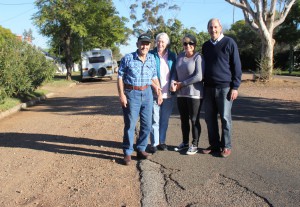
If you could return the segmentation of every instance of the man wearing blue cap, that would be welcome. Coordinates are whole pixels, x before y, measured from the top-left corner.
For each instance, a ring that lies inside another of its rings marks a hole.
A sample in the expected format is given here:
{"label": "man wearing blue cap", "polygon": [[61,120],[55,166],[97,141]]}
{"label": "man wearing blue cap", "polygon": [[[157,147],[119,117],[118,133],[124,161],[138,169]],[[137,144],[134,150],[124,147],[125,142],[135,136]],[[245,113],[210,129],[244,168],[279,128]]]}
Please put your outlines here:
{"label": "man wearing blue cap", "polygon": [[156,70],[156,62],[154,57],[152,54],[148,53],[151,46],[151,37],[147,34],[143,34],[139,36],[136,44],[138,49],[136,51],[126,55],[122,58],[118,72],[118,91],[121,105],[123,110],[124,122],[123,148],[124,156],[124,164],[129,165],[131,161],[131,155],[133,152],[134,137],[136,124],[140,117],[140,130],[139,135],[136,141],[137,157],[139,159],[148,159],[149,154],[145,152],[148,142],[148,138],[150,133],[152,121],[153,93],[152,92],[151,85],[155,86],[156,84],[155,90],[158,95],[160,92],[160,88]]}

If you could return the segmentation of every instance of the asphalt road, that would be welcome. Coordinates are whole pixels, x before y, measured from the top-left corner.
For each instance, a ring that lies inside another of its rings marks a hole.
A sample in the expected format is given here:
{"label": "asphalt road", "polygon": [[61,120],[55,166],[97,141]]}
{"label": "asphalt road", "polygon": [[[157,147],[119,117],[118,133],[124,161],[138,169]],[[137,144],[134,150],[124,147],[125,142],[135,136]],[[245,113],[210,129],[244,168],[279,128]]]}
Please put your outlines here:
{"label": "asphalt road", "polygon": [[[244,97],[240,96],[235,102],[233,108],[233,152],[229,158],[221,158],[216,155],[205,155],[198,153],[194,155],[186,155],[185,152],[180,153],[173,150],[181,141],[181,134],[179,117],[175,107],[175,112],[171,118],[168,133],[169,152],[161,151],[153,155],[151,160],[141,164],[142,171],[153,171],[153,173],[160,173],[163,180],[157,179],[164,194],[164,199],[150,193],[159,187],[150,184],[155,180],[145,173],[146,178],[142,179],[142,185],[148,187],[143,194],[147,196],[143,201],[143,206],[151,206],[151,201],[155,200],[159,203],[163,203],[167,206],[282,206],[299,206],[300,200],[300,159],[299,155],[300,137],[300,118],[299,103],[283,102],[278,102],[274,100]],[[199,147],[204,149],[208,146],[206,125],[202,115],[201,121],[202,131]]]}

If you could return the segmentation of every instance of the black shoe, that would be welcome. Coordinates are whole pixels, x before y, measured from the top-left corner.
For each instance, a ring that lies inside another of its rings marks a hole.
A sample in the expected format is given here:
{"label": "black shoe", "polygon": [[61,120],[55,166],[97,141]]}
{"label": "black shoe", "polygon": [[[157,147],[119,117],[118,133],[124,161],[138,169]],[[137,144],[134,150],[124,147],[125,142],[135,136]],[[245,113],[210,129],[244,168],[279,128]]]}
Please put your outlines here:
{"label": "black shoe", "polygon": [[149,152],[153,154],[156,153],[157,149],[157,147],[153,146],[152,145],[149,149]]}
{"label": "black shoe", "polygon": [[168,148],[166,144],[161,144],[157,146],[158,149],[164,151],[168,151]]}
{"label": "black shoe", "polygon": [[189,145],[184,143],[181,143],[181,144],[173,149],[176,151],[180,151],[186,149],[190,148],[189,147]]}
{"label": "black shoe", "polygon": [[140,159],[146,159],[151,155],[147,153],[148,152],[142,151],[137,151],[137,158]]}

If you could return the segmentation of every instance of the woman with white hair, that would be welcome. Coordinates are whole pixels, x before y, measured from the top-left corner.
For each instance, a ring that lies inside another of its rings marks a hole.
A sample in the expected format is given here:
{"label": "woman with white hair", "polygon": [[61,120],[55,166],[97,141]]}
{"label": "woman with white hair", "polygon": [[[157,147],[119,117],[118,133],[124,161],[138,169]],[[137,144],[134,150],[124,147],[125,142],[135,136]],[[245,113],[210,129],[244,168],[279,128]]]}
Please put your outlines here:
{"label": "woman with white hair", "polygon": [[161,91],[158,97],[154,95],[153,112],[153,118],[152,127],[150,135],[150,140],[151,144],[150,151],[152,153],[156,153],[157,149],[162,150],[167,150],[166,139],[166,135],[168,127],[169,119],[173,109],[173,105],[174,101],[175,93],[170,92],[170,86],[172,74],[175,70],[176,60],[176,54],[168,49],[170,42],[169,36],[165,33],[159,33],[156,37],[156,46],[150,53],[154,54],[156,61],[157,72],[158,80],[160,81]]}

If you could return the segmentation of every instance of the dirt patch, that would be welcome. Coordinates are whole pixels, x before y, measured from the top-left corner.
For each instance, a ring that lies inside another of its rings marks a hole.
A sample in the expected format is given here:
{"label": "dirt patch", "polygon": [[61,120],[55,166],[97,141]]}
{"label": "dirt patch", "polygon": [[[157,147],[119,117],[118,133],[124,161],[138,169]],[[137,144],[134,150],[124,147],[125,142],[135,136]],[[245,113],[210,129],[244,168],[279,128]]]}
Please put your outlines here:
{"label": "dirt patch", "polygon": [[240,95],[246,96],[249,97],[255,97],[267,99],[272,99],[279,100],[300,102],[300,78],[288,78],[290,77],[282,78],[275,78],[272,80],[267,82],[257,81],[253,81],[252,79],[252,75],[248,75],[247,74],[243,75],[243,80],[239,90]]}
{"label": "dirt patch", "polygon": [[55,96],[33,107],[27,108],[13,115],[0,120],[0,181],[1,185],[0,192],[0,206],[4,207],[19,206],[27,206],[31,207],[42,206],[51,207],[55,206],[66,207],[131,206],[140,206],[140,198],[139,174],[135,159],[130,167],[120,164],[123,157],[122,147],[123,121],[121,109],[117,95],[116,81],[93,81],[77,85],[72,88],[57,89]]}

